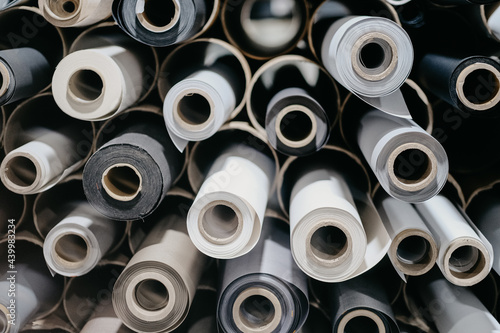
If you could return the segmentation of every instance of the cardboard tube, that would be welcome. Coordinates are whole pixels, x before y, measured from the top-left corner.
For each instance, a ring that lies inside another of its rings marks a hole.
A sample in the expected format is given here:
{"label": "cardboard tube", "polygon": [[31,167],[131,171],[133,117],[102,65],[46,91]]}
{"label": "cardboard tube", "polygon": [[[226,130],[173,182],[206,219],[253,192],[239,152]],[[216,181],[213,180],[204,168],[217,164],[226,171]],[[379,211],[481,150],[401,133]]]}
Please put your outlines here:
{"label": "cardboard tube", "polygon": [[55,26],[64,27],[86,27],[106,19],[111,16],[111,12],[112,0],[96,1],[98,0],[68,0],[64,1],[50,0],[38,0],[38,6],[44,17],[48,22]]}

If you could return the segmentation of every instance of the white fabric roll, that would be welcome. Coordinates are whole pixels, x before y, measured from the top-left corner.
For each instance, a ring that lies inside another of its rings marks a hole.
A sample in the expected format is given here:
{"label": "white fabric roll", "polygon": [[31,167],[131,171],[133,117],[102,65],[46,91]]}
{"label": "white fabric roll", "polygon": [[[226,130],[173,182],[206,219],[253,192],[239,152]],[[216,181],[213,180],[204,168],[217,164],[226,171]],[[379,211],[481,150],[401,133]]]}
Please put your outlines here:
{"label": "white fabric roll", "polygon": [[52,81],[52,87],[54,98],[61,110],[75,118],[83,120],[96,121],[108,119],[135,103],[140,98],[143,88],[144,69],[136,54],[120,46],[107,46],[96,48],[76,51],[63,58],[56,68]]}
{"label": "white fabric roll", "polygon": [[113,0],[38,0],[38,6],[45,19],[54,26],[65,27],[85,27],[101,21],[111,16],[111,9]]}
{"label": "white fabric roll", "polygon": [[447,280],[459,286],[470,286],[478,283],[487,276],[492,267],[493,261],[493,250],[491,245],[482,234],[470,221],[463,211],[443,195],[438,195],[433,198],[420,204],[416,204],[415,207],[436,239],[439,250],[437,261],[438,266]]}
{"label": "white fabric roll", "polygon": [[[330,26],[323,40],[321,51],[321,59],[325,67],[335,79],[347,89],[369,104],[387,113],[400,117],[411,118],[402,94],[399,89],[411,72],[413,61],[413,48],[410,38],[403,29],[391,20],[379,17],[357,16],[350,16],[338,20]],[[371,49],[367,45],[377,45],[375,50],[381,58],[380,62],[370,65],[365,65],[366,59],[377,59],[373,54],[364,55],[363,51]]]}
{"label": "white fabric roll", "polygon": [[[190,141],[201,141],[210,137],[215,134],[218,130],[227,120],[236,107],[236,96],[230,84],[224,77],[217,73],[209,70],[201,70],[174,85],[168,92],[165,99],[163,107],[164,114],[167,130],[173,142],[180,151],[183,151]],[[199,95],[206,100],[209,108],[209,116],[198,123],[187,120],[183,113],[190,113],[195,117],[199,111],[195,109],[190,109],[179,102],[185,97],[191,97],[194,95]]]}
{"label": "white fabric roll", "polygon": [[496,38],[500,39],[500,7],[497,7],[499,8],[495,9],[488,19],[487,23],[493,34]]}

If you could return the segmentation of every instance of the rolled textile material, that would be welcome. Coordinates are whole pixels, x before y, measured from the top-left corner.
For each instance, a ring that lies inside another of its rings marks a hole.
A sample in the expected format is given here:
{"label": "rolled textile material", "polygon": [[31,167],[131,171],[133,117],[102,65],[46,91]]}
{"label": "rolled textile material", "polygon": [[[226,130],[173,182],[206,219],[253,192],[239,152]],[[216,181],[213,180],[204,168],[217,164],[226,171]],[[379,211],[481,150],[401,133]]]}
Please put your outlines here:
{"label": "rolled textile material", "polygon": [[135,42],[115,26],[104,25],[101,29],[92,29],[90,33],[73,44],[71,53],[59,62],[52,79],[52,89],[55,101],[66,114],[78,119],[92,121],[106,120],[123,111],[140,100],[150,86],[145,82],[147,75],[147,71],[150,66],[148,62],[150,49]]}
{"label": "rolled textile material", "polygon": [[224,149],[215,157],[202,185],[187,216],[187,228],[192,241],[199,250],[209,256],[221,259],[232,259],[248,253],[256,244],[259,239],[269,195],[271,191],[275,173],[275,163],[270,156],[244,143],[233,142],[225,145]]}
{"label": "rolled textile material", "polygon": [[340,101],[338,89],[332,78],[317,64],[303,57],[289,55],[275,58],[265,64],[255,73],[250,86],[250,92],[247,96],[247,111],[252,124],[261,132],[266,135],[271,145],[277,150],[286,155],[298,156],[311,154],[322,148],[328,140],[332,126],[336,123]]}
{"label": "rolled textile material", "polygon": [[469,288],[459,287],[452,284],[440,276],[439,272],[433,271],[434,274],[429,274],[417,280],[417,286],[418,294],[428,313],[434,321],[439,333],[445,333],[486,332],[496,333],[500,331],[500,324],[473,293]]}
{"label": "rolled textile material", "polygon": [[498,42],[500,39],[500,11],[499,9],[500,7],[498,3],[496,4],[494,3],[490,5],[480,5],[480,12],[482,21],[487,31],[492,38]]}
{"label": "rolled textile material", "polygon": [[218,39],[202,39],[180,46],[171,52],[162,65],[158,85],[160,96],[164,102],[163,110],[166,126],[171,139],[180,151],[184,150],[189,141],[200,141],[208,138],[215,134],[226,121],[235,117],[243,107],[246,88],[250,80],[251,72],[248,64],[241,52],[229,44]]}
{"label": "rolled textile material", "polygon": [[180,327],[175,330],[175,333],[195,333],[199,332],[210,333],[217,333],[216,311],[217,303],[217,293],[215,290],[202,288],[198,288],[188,315]]}
{"label": "rolled textile material", "polygon": [[4,146],[6,155],[0,166],[0,178],[6,187],[13,192],[21,194],[33,194],[42,192],[54,186],[83,165],[90,152],[93,139],[93,124],[83,122],[73,119],[62,114],[53,99],[51,94],[41,94],[19,105],[9,119],[6,128]]}
{"label": "rolled textile material", "polygon": [[109,218],[116,220],[135,220],[144,218],[153,212],[159,205],[169,189],[181,172],[184,158],[177,150],[166,133],[164,124],[158,110],[149,113],[143,106],[125,114],[124,118],[118,117],[111,120],[105,125],[108,133],[104,139],[111,138],[103,144],[98,143],[99,148],[91,157],[85,166],[83,173],[83,186],[85,194],[91,205],[99,212]]}
{"label": "rolled textile material", "polygon": [[101,304],[96,307],[96,310],[88,320],[88,321],[83,327],[80,332],[83,333],[105,332],[110,333],[131,333],[135,332],[124,325],[120,319],[116,317],[112,302],[107,301],[103,300]]}
{"label": "rolled textile material", "polygon": [[[0,326],[2,332],[17,333],[30,321],[47,315],[55,309],[61,300],[64,286],[64,281],[62,277],[52,277],[45,264],[42,251],[41,242],[35,238],[29,240],[17,233],[15,238],[9,237],[2,240],[0,244],[0,253],[4,259],[0,264],[0,269],[2,273],[0,284]],[[15,255],[14,264],[8,263],[8,253]],[[14,239],[15,247],[9,246],[13,244],[12,239]]]}
{"label": "rolled textile material", "polygon": [[205,31],[213,23],[219,4],[219,0],[188,0],[184,1],[174,0],[163,1],[159,0],[114,0],[112,9],[113,17],[120,27],[128,34],[136,40],[145,44],[156,47],[163,47],[183,42],[196,36]]}
{"label": "rolled textile material", "polygon": [[[189,238],[186,228],[185,215],[179,212],[178,206],[174,205],[166,205],[167,211],[159,216],[152,231],[147,236],[116,282],[113,291],[113,304],[116,313],[126,326],[138,332],[170,332],[177,328],[185,320],[191,306],[202,271],[208,259],[198,251]],[[187,199],[183,199],[185,204],[191,202]]]}
{"label": "rolled textile material", "polygon": [[[351,154],[335,147],[327,146],[325,149],[307,158],[288,158],[279,174],[280,202],[284,211],[290,215],[291,251],[297,265],[310,277],[323,282],[341,282],[361,274],[376,265],[386,254],[390,244],[390,239],[368,194],[369,184],[365,171],[358,160]],[[336,167],[324,163],[332,160],[336,161]]]}
{"label": "rolled textile material", "polygon": [[232,44],[237,46],[248,57],[261,60],[271,58],[291,51],[305,35],[308,18],[309,7],[306,1],[302,0],[251,0],[241,2],[225,1],[221,10],[221,18],[224,31],[226,36]]}
{"label": "rolled textile material", "polygon": [[[13,224],[16,228],[24,221],[27,215],[28,206],[26,198],[23,196],[10,191],[0,182],[0,197],[2,198],[2,202],[0,212],[0,238],[4,238],[9,232],[9,219],[14,219],[15,221]],[[0,153],[0,158],[4,157]]]}
{"label": "rolled textile material", "polygon": [[429,53],[424,56],[420,62],[417,70],[419,80],[423,86],[434,94],[448,103],[464,112],[472,113],[476,115],[489,115],[496,116],[500,107],[500,63],[497,58],[493,57],[479,56],[473,56],[462,58],[441,54],[437,54]]}
{"label": "rolled textile material", "polygon": [[323,35],[315,37],[321,40],[321,47],[316,51],[326,69],[340,84],[370,105],[385,112],[398,117],[411,118],[402,94],[399,89],[411,72],[413,61],[413,48],[410,38],[404,30],[391,20],[380,17],[358,16],[349,16],[333,21]]}
{"label": "rolled textile material", "polygon": [[333,333],[356,332],[398,333],[399,331],[390,302],[388,295],[379,277],[373,274],[364,274],[353,279],[341,283],[331,284],[330,299],[331,300],[333,329]]}
{"label": "rolled textile material", "polygon": [[56,0],[38,0],[38,7],[46,20],[54,26],[65,27],[86,27],[101,21],[111,16],[111,9],[113,0],[66,0],[62,1]]}
{"label": "rolled textile material", "polygon": [[35,201],[33,212],[35,225],[45,240],[43,245],[45,261],[52,272],[66,276],[81,276],[92,270],[102,258],[115,250],[124,239],[126,224],[109,220],[93,209],[86,199],[82,189],[82,184],[80,179],[61,184],[39,195]]}
{"label": "rolled textile material", "polygon": [[239,258],[225,261],[221,265],[221,281],[220,296],[217,308],[218,322],[222,332],[293,332],[301,328],[308,316],[309,308],[306,276],[294,263],[290,251],[290,246],[287,229],[288,225],[281,220],[266,217],[261,238],[255,248],[246,255]]}
{"label": "rolled textile material", "polygon": [[32,48],[25,47],[21,48],[0,51],[0,105],[3,105],[15,102],[21,99],[33,96],[50,84],[52,74],[50,65],[44,55],[37,50]]}
{"label": "rolled textile material", "polygon": [[330,332],[332,325],[330,321],[325,313],[321,307],[315,303],[310,303],[309,308],[309,313],[306,321],[303,326],[297,333],[313,333]]}
{"label": "rolled textile material", "polygon": [[395,269],[402,278],[406,280],[405,275],[415,276],[427,273],[435,264],[438,254],[438,248],[431,232],[415,209],[411,204],[392,198],[379,188],[375,201],[378,211],[385,226],[392,240],[388,255]]}
{"label": "rolled textile material", "polygon": [[493,250],[491,245],[483,235],[472,223],[464,212],[455,204],[442,194],[439,194],[431,199],[422,203],[415,205],[415,208],[424,221],[436,240],[439,250],[437,264],[446,279],[456,285],[463,286],[470,286],[476,284],[485,278],[491,269],[493,262]]}
{"label": "rolled textile material", "polygon": [[408,202],[421,202],[429,199],[436,195],[445,185],[449,167],[446,152],[437,140],[426,132],[411,119],[399,119],[372,109],[362,116],[357,133],[357,143],[363,155],[386,192],[397,199]]}

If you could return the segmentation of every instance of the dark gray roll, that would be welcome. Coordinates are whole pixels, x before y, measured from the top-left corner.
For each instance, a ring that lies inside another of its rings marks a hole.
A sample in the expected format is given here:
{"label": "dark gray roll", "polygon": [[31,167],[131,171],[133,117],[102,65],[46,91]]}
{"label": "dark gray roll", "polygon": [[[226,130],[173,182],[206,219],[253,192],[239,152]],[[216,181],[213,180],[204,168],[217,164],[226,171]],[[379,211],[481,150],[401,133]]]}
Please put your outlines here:
{"label": "dark gray roll", "polygon": [[[83,174],[83,186],[86,197],[95,209],[107,217],[117,220],[135,220],[144,218],[153,212],[158,206],[181,171],[183,163],[182,154],[178,152],[168,136],[161,116],[155,114],[143,112],[128,113],[126,124],[117,133],[115,137],[106,143],[93,154],[86,165]],[[109,122],[112,127],[113,122]]]}
{"label": "dark gray roll", "polygon": [[222,332],[232,333],[237,332],[251,333],[258,332],[262,333],[279,332],[294,332],[300,329],[304,323],[308,315],[309,308],[306,276],[296,265],[291,255],[288,231],[288,225],[280,220],[272,218],[266,218],[260,240],[254,249],[244,256],[226,261],[221,264],[221,283],[220,296],[217,311],[218,323]]}
{"label": "dark gray roll", "polygon": [[164,47],[185,41],[193,37],[202,30],[203,27],[207,22],[210,15],[210,8],[213,7],[213,1],[207,0],[114,0],[112,10],[114,19],[125,32],[138,41],[151,46],[160,47]]}
{"label": "dark gray roll", "polygon": [[52,76],[51,68],[45,56],[36,49],[26,47],[22,48],[0,51],[0,105],[8,104],[24,98],[31,97],[43,89],[50,84]]}

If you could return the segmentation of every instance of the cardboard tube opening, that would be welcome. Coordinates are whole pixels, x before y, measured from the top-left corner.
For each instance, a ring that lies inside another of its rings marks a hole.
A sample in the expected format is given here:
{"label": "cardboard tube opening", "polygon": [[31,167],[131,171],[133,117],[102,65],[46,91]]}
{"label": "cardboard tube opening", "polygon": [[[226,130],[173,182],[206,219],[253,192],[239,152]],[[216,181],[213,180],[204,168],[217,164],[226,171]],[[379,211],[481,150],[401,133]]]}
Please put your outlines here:
{"label": "cardboard tube opening", "polygon": [[218,204],[213,206],[206,210],[202,217],[202,227],[208,236],[212,238],[217,240],[230,238],[235,235],[238,229],[240,222],[238,215],[233,208],[223,204]]}
{"label": "cardboard tube opening", "polygon": [[94,101],[102,95],[104,86],[102,78],[99,74],[92,70],[82,69],[74,73],[71,77],[68,84],[68,88],[71,96],[79,101],[88,102]]}
{"label": "cardboard tube opening", "polygon": [[351,58],[353,70],[364,79],[371,81],[379,81],[388,77],[393,72],[396,67],[398,59],[397,48],[393,40],[384,34],[378,32],[368,33],[358,40],[353,47]]}
{"label": "cardboard tube opening", "polygon": [[269,299],[264,296],[260,295],[252,295],[243,301],[240,307],[240,317],[243,325],[252,330],[256,330],[262,327],[267,326],[272,323],[275,317],[275,309],[272,303]]}
{"label": "cardboard tube opening", "polygon": [[143,27],[153,32],[161,33],[169,30],[179,21],[180,11],[178,3],[174,0],[144,0],[143,3],[144,7],[142,12],[137,11],[137,18]]}
{"label": "cardboard tube opening", "polygon": [[136,168],[127,164],[118,164],[110,167],[103,173],[102,182],[103,187],[108,194],[114,199],[122,201],[129,201],[134,199],[140,192],[142,188],[142,177]]}
{"label": "cardboard tube opening", "polygon": [[311,236],[310,245],[312,253],[317,259],[324,261],[330,261],[335,260],[342,256],[346,251],[348,247],[348,243],[347,238],[344,232],[340,229],[334,226],[324,226],[317,229]]}
{"label": "cardboard tube opening", "polygon": [[184,122],[189,125],[199,125],[203,124],[208,121],[212,112],[211,106],[208,100],[203,96],[199,94],[194,93],[190,93],[182,97],[179,101],[177,105],[176,112],[178,113],[180,120]]}
{"label": "cardboard tube opening", "polygon": [[344,332],[349,333],[376,333],[380,332],[377,323],[372,319],[368,317],[364,316],[356,316],[351,319],[347,322],[345,327]]}
{"label": "cardboard tube opening", "polygon": [[[453,251],[449,259],[449,266],[451,274],[457,277],[463,276],[461,275],[471,273],[477,270],[481,264],[484,259],[482,259],[482,253],[475,247],[469,245],[465,245],[459,247]],[[482,271],[482,268],[478,269]]]}
{"label": "cardboard tube opening", "polygon": [[7,162],[5,169],[5,175],[8,180],[15,185],[21,187],[28,187],[32,185],[35,181],[37,177],[37,169],[35,165],[32,160],[25,156],[15,156]]}
{"label": "cardboard tube opening", "polygon": [[54,251],[56,256],[58,260],[64,264],[68,264],[72,265],[80,263],[85,260],[88,254],[89,250],[87,242],[80,236],[75,234],[66,234],[57,239],[54,245]]}
{"label": "cardboard tube opening", "polygon": [[432,164],[428,155],[424,152],[418,149],[406,149],[398,154],[394,162],[394,173],[396,177],[401,183],[408,184],[416,184],[424,182],[431,176]]}
{"label": "cardboard tube opening", "polygon": [[409,236],[402,240],[399,244],[397,250],[397,256],[400,261],[406,264],[417,264],[421,263],[429,257],[430,244],[427,240],[419,236]]}
{"label": "cardboard tube opening", "polygon": [[281,120],[280,127],[281,132],[285,138],[291,141],[300,141],[304,140],[309,137],[313,129],[313,124],[309,116],[303,112],[299,111],[291,111],[286,114]]}
{"label": "cardboard tube opening", "polygon": [[493,101],[499,93],[500,89],[500,82],[496,74],[490,70],[482,68],[480,68],[473,71],[466,76],[462,87],[464,96],[470,103],[475,104],[484,104]]}
{"label": "cardboard tube opening", "polygon": [[80,0],[49,0],[46,4],[46,9],[50,15],[55,17],[55,18],[63,20],[68,19],[74,17],[78,10],[80,6]]}
{"label": "cardboard tube opening", "polygon": [[371,42],[363,46],[360,50],[359,56],[361,64],[368,69],[374,69],[379,67],[383,65],[386,58],[386,55],[382,47],[379,43]]}
{"label": "cardboard tube opening", "polygon": [[139,282],[135,289],[135,297],[138,305],[144,309],[148,311],[157,311],[162,309],[166,307],[168,303],[169,299],[169,295],[167,289],[165,285],[159,281],[154,279],[149,279]]}

